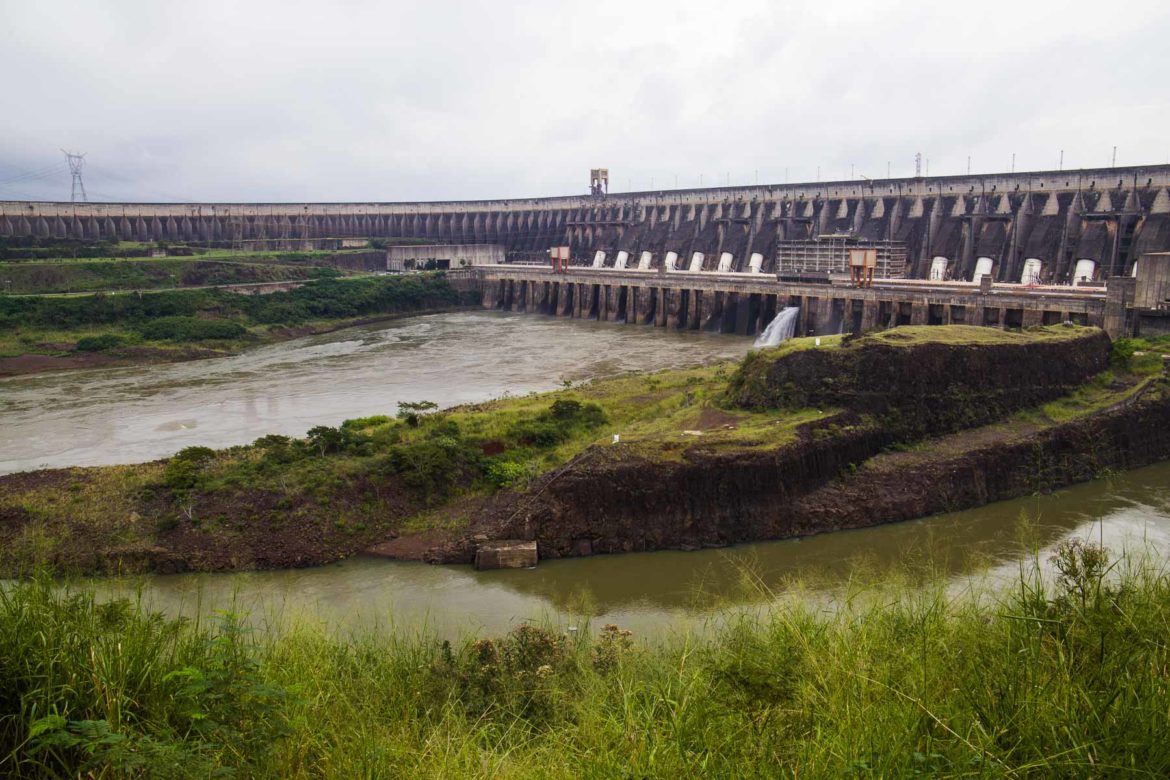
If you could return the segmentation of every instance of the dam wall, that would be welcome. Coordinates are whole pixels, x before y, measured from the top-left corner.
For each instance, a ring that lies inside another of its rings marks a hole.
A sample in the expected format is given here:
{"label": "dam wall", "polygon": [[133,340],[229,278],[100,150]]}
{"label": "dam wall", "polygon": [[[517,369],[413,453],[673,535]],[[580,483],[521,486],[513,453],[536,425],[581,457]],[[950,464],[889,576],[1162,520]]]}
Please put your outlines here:
{"label": "dam wall", "polygon": [[747,271],[775,272],[784,245],[833,234],[871,242],[892,242],[905,252],[907,278],[972,281],[978,268],[1000,282],[1019,282],[1026,272],[1032,282],[1063,284],[1129,274],[1140,254],[1170,250],[1170,165],[1003,174],[823,182],[522,199],[407,203],[188,204],[0,202],[0,238],[213,242],[341,238],[408,238],[440,243],[503,245],[510,260],[543,258],[549,246],[570,245],[575,264],[613,267],[620,251],[626,253],[631,266],[661,267],[669,253],[696,270]]}

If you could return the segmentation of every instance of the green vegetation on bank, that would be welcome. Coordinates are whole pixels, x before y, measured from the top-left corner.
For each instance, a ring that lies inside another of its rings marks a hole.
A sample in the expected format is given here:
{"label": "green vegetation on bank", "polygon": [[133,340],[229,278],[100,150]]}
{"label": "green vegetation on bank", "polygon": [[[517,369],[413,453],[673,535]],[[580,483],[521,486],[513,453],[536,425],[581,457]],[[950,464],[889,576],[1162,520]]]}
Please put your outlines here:
{"label": "green vegetation on bank", "polygon": [[[271,434],[246,445],[216,451],[201,446],[180,451],[167,462],[64,471],[53,481],[9,479],[0,492],[0,513],[9,512],[21,522],[0,528],[0,576],[29,572],[41,564],[63,571],[107,571],[107,551],[150,551],[164,538],[201,539],[199,546],[224,551],[274,533],[283,545],[307,544],[306,554],[320,555],[323,549],[348,553],[363,549],[393,532],[465,526],[469,518],[461,502],[482,499],[506,488],[519,488],[620,431],[625,452],[643,452],[665,459],[680,458],[687,449],[775,447],[794,440],[797,426],[832,413],[827,409],[777,415],[718,408],[731,364],[599,380],[574,388],[435,411],[425,402],[401,404],[397,417],[377,415],[311,429],[303,440]],[[191,568],[223,568],[226,561],[195,550],[185,565]]]}
{"label": "green vegetation on bank", "polygon": [[0,358],[32,353],[54,355],[75,351],[116,350],[129,346],[198,342],[223,351],[234,351],[267,338],[273,327],[308,326],[372,316],[388,315],[451,307],[473,301],[455,291],[441,273],[411,276],[321,280],[291,290],[263,295],[249,295],[218,289],[172,290],[139,294],[114,294],[64,297],[40,296],[0,296]]}
{"label": "green vegetation on bank", "polygon": [[[432,242],[426,238],[392,237],[368,239],[368,246],[344,246],[346,239],[323,237],[302,241],[294,239],[249,239],[187,242],[183,241],[114,241],[0,236],[0,261],[50,261],[58,263],[73,260],[149,258],[161,251],[169,255],[187,257],[225,258],[246,255],[253,258],[265,257],[282,262],[303,262],[345,253],[373,250],[384,250],[390,246],[424,244]],[[305,248],[288,249],[291,245]]]}
{"label": "green vegetation on bank", "polygon": [[246,255],[213,260],[182,258],[128,260],[106,260],[42,262],[0,262],[0,293],[28,294],[78,293],[115,290],[146,290],[334,278],[342,275],[342,271],[329,266],[268,261],[264,258]]}
{"label": "green vegetation on bank", "polygon": [[724,615],[704,638],[678,636],[649,641],[613,626],[567,633],[554,626],[520,624],[503,637],[458,639],[366,633],[339,638],[296,623],[266,634],[252,633],[239,615],[224,614],[212,625],[166,619],[132,602],[99,603],[85,590],[66,593],[44,577],[0,591],[0,774],[33,777],[171,778],[534,777],[1037,777],[1166,776],[1170,771],[1170,676],[1170,583],[1164,566],[1133,558],[1111,562],[1104,550],[1072,540],[1057,548],[1054,576],[1042,576],[1039,556],[1024,560],[1017,580],[1000,590],[981,585],[959,595],[946,582],[910,569],[848,586],[828,611],[819,601],[784,599],[751,616]]}

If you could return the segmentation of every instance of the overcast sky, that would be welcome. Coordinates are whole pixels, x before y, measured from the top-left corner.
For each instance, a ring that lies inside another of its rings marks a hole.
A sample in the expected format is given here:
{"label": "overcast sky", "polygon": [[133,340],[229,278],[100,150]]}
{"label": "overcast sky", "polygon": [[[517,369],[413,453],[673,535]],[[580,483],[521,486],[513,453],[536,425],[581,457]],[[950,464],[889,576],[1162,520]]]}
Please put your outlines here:
{"label": "overcast sky", "polygon": [[70,199],[70,179],[60,147],[87,153],[84,180],[91,200],[317,201],[466,199],[584,193],[590,167],[609,167],[612,191],[754,183],[836,178],[912,175],[918,150],[937,174],[977,172],[1016,170],[1056,168],[1063,148],[1065,168],[1109,165],[1116,144],[1118,165],[1166,163],[1170,155],[1170,6],[1164,2],[831,2],[639,0],[419,2],[85,0],[0,0],[0,66],[5,74],[0,116],[0,199]]}

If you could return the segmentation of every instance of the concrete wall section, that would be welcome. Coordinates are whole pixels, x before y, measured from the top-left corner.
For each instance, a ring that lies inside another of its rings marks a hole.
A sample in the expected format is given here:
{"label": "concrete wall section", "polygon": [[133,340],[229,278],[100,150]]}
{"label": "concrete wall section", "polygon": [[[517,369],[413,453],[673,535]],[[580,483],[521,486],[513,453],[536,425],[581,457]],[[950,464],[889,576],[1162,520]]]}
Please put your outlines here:
{"label": "concrete wall section", "polygon": [[428,261],[435,261],[440,268],[456,268],[468,266],[489,265],[503,263],[505,258],[505,250],[502,245],[484,244],[438,244],[434,245],[411,245],[390,247],[386,253],[386,270],[401,271],[424,267]]}
{"label": "concrete wall section", "polygon": [[896,240],[906,244],[908,276],[925,278],[935,257],[944,257],[949,277],[970,279],[978,257],[990,258],[997,281],[1017,281],[1025,259],[1040,258],[1042,282],[1068,283],[1077,258],[1095,260],[1100,278],[1128,274],[1141,253],[1170,251],[1170,164],[1122,168],[969,176],[807,183],[548,198],[417,203],[284,204],[169,204],[0,202],[0,236],[16,238],[212,242],[303,240],[402,237],[452,245],[495,244],[515,258],[540,259],[551,245],[570,245],[578,262],[605,250],[609,266],[620,251],[635,259],[650,252],[652,267],[660,267],[667,252],[675,252],[685,265],[697,251],[705,254],[704,270],[712,270],[728,254],[732,271],[744,272],[754,252],[763,256],[762,272],[774,272],[778,243],[843,232],[873,240]]}

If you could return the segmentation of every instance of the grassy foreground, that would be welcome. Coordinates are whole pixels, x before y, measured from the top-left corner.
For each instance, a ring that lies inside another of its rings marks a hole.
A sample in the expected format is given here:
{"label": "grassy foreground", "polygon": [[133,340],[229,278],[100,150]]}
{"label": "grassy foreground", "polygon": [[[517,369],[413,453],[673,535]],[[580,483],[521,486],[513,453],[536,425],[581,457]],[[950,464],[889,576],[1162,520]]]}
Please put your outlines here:
{"label": "grassy foreground", "polygon": [[365,635],[338,639],[302,626],[263,636],[247,632],[238,616],[225,614],[214,627],[169,620],[128,602],[98,605],[87,591],[65,596],[45,577],[0,593],[0,774],[42,777],[653,777],[898,776],[1033,777],[1166,776],[1170,771],[1170,647],[1170,581],[1163,566],[1127,558],[1110,567],[1105,551],[1076,541],[1062,545],[1054,559],[1058,577],[1042,577],[1035,557],[1006,589],[953,595],[941,580],[913,586],[898,577],[852,588],[832,611],[805,601],[779,602],[761,616],[731,618],[706,639],[678,638],[654,645],[613,626],[572,634],[524,623],[503,637],[449,644],[433,638]]}

